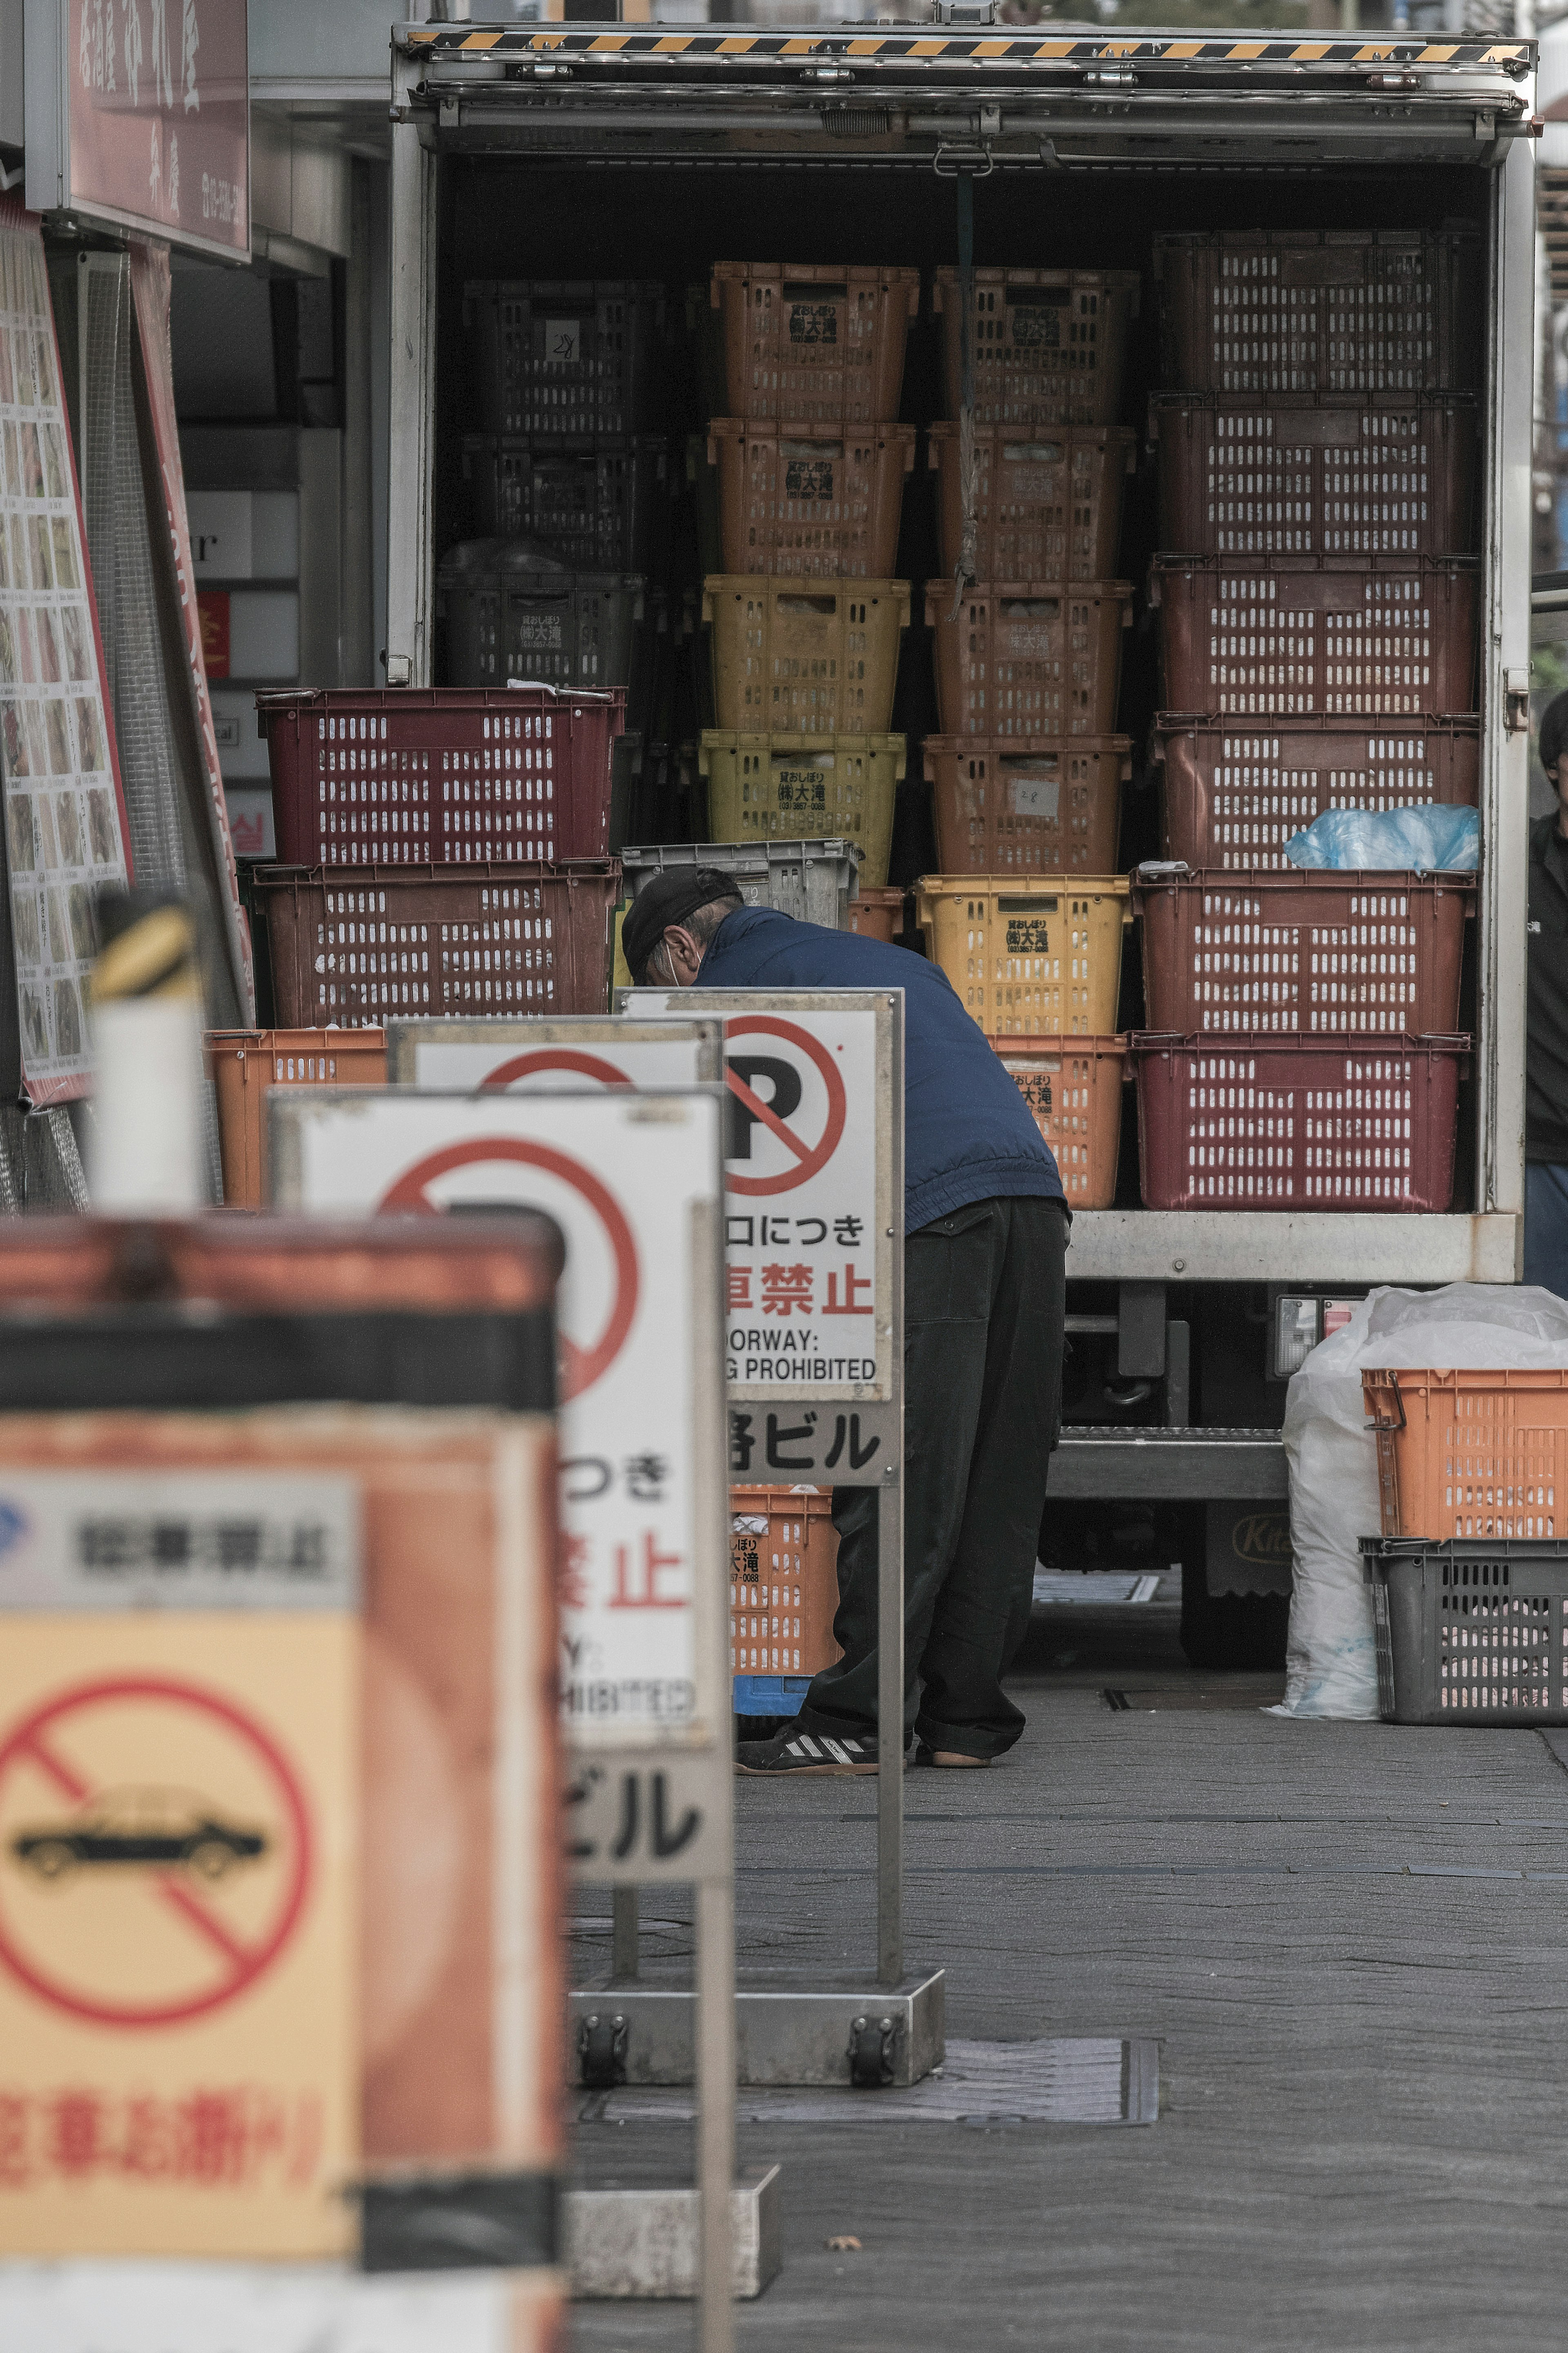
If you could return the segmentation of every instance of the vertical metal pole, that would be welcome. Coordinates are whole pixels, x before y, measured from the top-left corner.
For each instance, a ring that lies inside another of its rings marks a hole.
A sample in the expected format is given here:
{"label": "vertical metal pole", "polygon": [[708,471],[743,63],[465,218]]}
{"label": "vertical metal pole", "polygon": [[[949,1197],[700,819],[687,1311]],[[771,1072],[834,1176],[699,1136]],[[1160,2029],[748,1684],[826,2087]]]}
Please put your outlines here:
{"label": "vertical metal pole", "polygon": [[878,1973],[880,1985],[897,1987],[904,1978],[902,1891],[905,1618],[902,1406],[903,1402],[904,1002],[901,991],[889,1000],[890,1040],[887,1106],[879,1105],[879,1119],[885,1119],[889,1182],[879,1198],[887,1202],[892,1278],[889,1309],[891,1329],[891,1357],[900,1413],[898,1460],[877,1493],[879,1586],[878,1685],[879,1787],[878,1800]]}
{"label": "vertical metal pole", "polygon": [[388,549],[387,559],[387,684],[430,684],[431,635],[436,288],[437,169],[435,158],[424,152],[413,122],[398,121],[392,130]]}
{"label": "vertical metal pole", "polygon": [[736,2073],[734,1911],[732,1881],[699,1885],[697,1893],[697,2002],[698,2183],[700,2193],[699,2297],[699,2353],[732,2353],[734,2339],[730,2204],[733,2182]]}
{"label": "vertical metal pole", "polygon": [[904,1719],[904,1596],[902,1467],[877,1493],[879,1576],[879,1614],[878,1973],[880,1985],[895,1988],[903,1978],[903,1939],[901,1910]]}
{"label": "vertical metal pole", "polygon": [[637,1978],[639,1967],[638,1910],[640,1891],[635,1886],[616,1886],[613,1891],[613,1918],[611,1975],[615,1981]]}

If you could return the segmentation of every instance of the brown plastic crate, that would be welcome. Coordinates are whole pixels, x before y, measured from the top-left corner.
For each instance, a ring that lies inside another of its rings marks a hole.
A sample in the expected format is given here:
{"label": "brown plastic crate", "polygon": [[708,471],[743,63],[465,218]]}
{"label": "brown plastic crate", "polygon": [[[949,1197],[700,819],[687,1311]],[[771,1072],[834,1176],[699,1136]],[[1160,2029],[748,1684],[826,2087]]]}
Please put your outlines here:
{"label": "brown plastic crate", "polygon": [[1108,735],[1114,728],[1123,629],[1131,624],[1131,586],[1113,580],[1071,586],[1061,582],[977,585],[965,589],[954,619],[952,581],[927,583],[926,621],[933,631],[937,703],[942,734],[984,736]]}
{"label": "brown plastic crate", "polygon": [[260,1209],[265,1197],[267,1114],[264,1102],[273,1084],[339,1085],[386,1083],[386,1053],[381,1030],[320,1029],[213,1031],[205,1034],[206,1057],[216,1087],[225,1207]]}
{"label": "brown plastic crate", "polygon": [[1473,907],[1476,883],[1470,876],[1423,877],[1405,872],[1273,871],[1208,874],[1143,866],[1133,878],[1132,903],[1142,927],[1144,991],[1149,1026],[1165,1031],[1277,1034],[1448,1034],[1458,1023],[1465,923]]}
{"label": "brown plastic crate", "polygon": [[1151,596],[1160,607],[1163,702],[1169,709],[1276,716],[1308,713],[1399,715],[1475,708],[1478,560],[1465,557],[1278,557],[1156,555],[1151,575]]}
{"label": "brown plastic crate", "polygon": [[917,268],[721,261],[713,266],[710,301],[721,319],[726,403],[731,415],[750,420],[789,419],[817,425],[868,425],[897,417],[900,408],[909,324],[918,314],[921,274]]}
{"label": "brown plastic crate", "polygon": [[328,869],[258,868],[254,885],[267,921],[276,1006],[288,1027],[378,1028],[390,1018],[603,1013],[608,1002],[612,914],[622,883],[618,859],[527,865],[361,870],[351,877]]}
{"label": "brown plastic crate", "polygon": [[625,690],[574,690],[531,682],[512,687],[265,690],[256,697],[259,726],[267,739],[279,858],[289,864],[332,865],[459,863],[521,853],[542,859],[604,856],[606,848],[613,746],[624,728]]}
{"label": "brown plastic crate", "polygon": [[1561,1540],[1568,1527],[1568,1371],[1561,1368],[1433,1369],[1364,1369],[1362,1374],[1366,1416],[1376,1432],[1382,1531],[1384,1535],[1427,1538],[1526,1538]]}
{"label": "brown plastic crate", "polygon": [[924,775],[931,785],[939,866],[943,874],[1071,871],[1105,875],[1116,870],[1121,786],[1131,775],[1131,740],[1125,736],[999,737],[931,735],[924,739]]}
{"label": "brown plastic crate", "polygon": [[718,473],[721,562],[715,569],[730,575],[774,574],[817,579],[891,577],[895,568],[905,478],[913,468],[915,427],[879,423],[834,434],[809,423],[749,423],[738,418],[714,418],[710,424],[707,458]]}
{"label": "brown plastic crate", "polygon": [[[977,534],[975,569],[980,577],[1098,580],[1114,574],[1120,541],[1124,480],[1134,470],[1137,436],[1131,427],[1077,427],[1026,438],[998,427],[977,428],[974,438]],[[939,475],[937,515],[941,562],[951,574],[958,564],[963,543],[963,509],[959,425],[944,421],[930,427],[927,464]]]}
{"label": "brown plastic crate", "polygon": [[1376,719],[1363,722],[1308,716],[1242,723],[1165,712],[1154,723],[1153,756],[1161,773],[1164,855],[1200,870],[1277,870],[1286,865],[1285,844],[1328,808],[1389,810],[1428,805],[1477,806],[1479,778],[1479,718],[1427,715],[1410,722]]}
{"label": "brown plastic crate", "polygon": [[1451,1206],[1459,1072],[1471,1041],[1459,1035],[1360,1039],[1348,1037],[1216,1037],[1145,1032],[1131,1036],[1139,1099],[1141,1191],[1145,1207],[1161,1209],[1300,1208],[1322,1211],[1446,1211]]}
{"label": "brown plastic crate", "polygon": [[1155,394],[1150,405],[1150,431],[1159,448],[1159,544],[1166,549],[1229,554],[1319,554],[1346,556],[1469,553],[1478,545],[1476,402],[1471,395],[1260,396],[1184,392]]}
{"label": "brown plastic crate", "polygon": [[1156,236],[1154,254],[1163,378],[1170,385],[1229,392],[1370,392],[1479,388],[1486,354],[1484,247],[1479,230],[1462,227],[1438,230],[1243,230]]}
{"label": "brown plastic crate", "polygon": [[843,1655],[832,1634],[838,1599],[837,1564],[838,1539],[831,1516],[832,1492],[771,1487],[731,1487],[731,1667],[734,1675],[808,1675]]}
{"label": "brown plastic crate", "polygon": [[[973,411],[977,424],[1025,427],[1113,424],[1119,419],[1129,326],[1138,313],[1141,281],[1137,271],[984,268],[975,269],[972,345]],[[949,414],[956,417],[962,407],[962,314],[956,269],[942,267],[935,273],[933,309],[942,321],[944,396]]]}
{"label": "brown plastic crate", "polygon": [[861,886],[858,896],[848,902],[844,929],[892,945],[906,925],[907,892],[901,888]]}
{"label": "brown plastic crate", "polygon": [[1126,1037],[994,1037],[987,1041],[1015,1080],[1057,1162],[1069,1210],[1111,1208],[1115,1197],[1121,1124],[1121,1092],[1127,1058]]}

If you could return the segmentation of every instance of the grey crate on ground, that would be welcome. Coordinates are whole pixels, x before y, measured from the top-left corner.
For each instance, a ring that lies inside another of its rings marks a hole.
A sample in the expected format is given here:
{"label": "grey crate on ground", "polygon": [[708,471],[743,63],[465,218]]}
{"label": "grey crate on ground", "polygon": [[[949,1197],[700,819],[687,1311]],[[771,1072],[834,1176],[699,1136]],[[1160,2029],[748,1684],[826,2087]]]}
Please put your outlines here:
{"label": "grey crate on ground", "polygon": [[620,851],[627,898],[633,898],[654,876],[670,867],[703,865],[732,875],[746,903],[766,905],[797,919],[842,929],[848,901],[857,895],[860,851],[847,840],[836,839],[628,846]]}
{"label": "grey crate on ground", "polygon": [[1384,1720],[1404,1724],[1515,1726],[1568,1724],[1568,1542],[1540,1539],[1428,1541],[1417,1538],[1362,1538],[1363,1570],[1371,1588],[1377,1652],[1380,1712]]}

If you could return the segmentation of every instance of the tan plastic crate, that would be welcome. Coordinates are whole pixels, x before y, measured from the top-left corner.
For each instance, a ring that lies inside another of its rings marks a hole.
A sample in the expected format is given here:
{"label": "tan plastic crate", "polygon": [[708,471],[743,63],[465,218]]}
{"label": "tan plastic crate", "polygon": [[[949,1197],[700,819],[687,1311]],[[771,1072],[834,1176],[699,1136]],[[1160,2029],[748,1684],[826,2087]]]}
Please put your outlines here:
{"label": "tan plastic crate", "polygon": [[952,583],[927,582],[926,622],[933,631],[937,700],[942,733],[948,735],[1008,736],[1106,735],[1114,730],[1123,631],[1131,622],[1131,585],[1114,580],[1072,586],[1060,582],[975,585],[965,590],[954,618]]}
{"label": "tan plastic crate", "polygon": [[727,402],[732,415],[753,421],[785,418],[820,424],[871,424],[899,416],[909,325],[918,313],[921,273],[917,268],[743,262],[715,263],[709,299],[720,320]]}
{"label": "tan plastic crate", "polygon": [[1044,1036],[1105,1037],[1115,1032],[1124,930],[1130,918],[1128,880],[1125,876],[1088,877],[927,876],[915,885],[917,919],[925,933],[928,949],[988,1039]]}
{"label": "tan plastic crate", "polygon": [[737,418],[714,418],[710,427],[709,462],[718,474],[721,570],[731,575],[765,574],[820,579],[886,579],[895,569],[905,477],[912,470],[916,434],[914,426],[879,424],[837,432],[795,420],[751,424]]}
{"label": "tan plastic crate", "polygon": [[[1114,573],[1119,554],[1124,480],[1134,470],[1137,438],[1131,427],[1079,427],[1026,435],[997,427],[977,427],[975,438],[976,573],[984,578],[1100,580]],[[963,542],[963,506],[959,425],[942,421],[930,427],[927,464],[939,475],[937,512],[940,559],[951,575],[959,561]]]}
{"label": "tan plastic crate", "polygon": [[924,774],[933,789],[933,814],[941,870],[944,874],[1054,872],[1109,873],[1116,869],[1122,786],[1131,775],[1131,739],[1125,736],[1005,737],[929,736],[923,742]]}
{"label": "tan plastic crate", "polygon": [[1376,1435],[1382,1531],[1384,1535],[1427,1538],[1525,1538],[1560,1541],[1568,1531],[1568,1372],[1560,1368],[1439,1369],[1364,1369],[1362,1375],[1365,1409]]}
{"label": "tan plastic crate", "polygon": [[[1120,417],[1128,328],[1138,313],[1141,280],[1137,272],[988,268],[974,269],[973,368],[976,423],[1024,427],[1114,424]],[[952,416],[961,408],[962,317],[955,269],[936,270],[932,307],[942,322],[945,406]]]}
{"label": "tan plastic crate", "polygon": [[715,575],[704,583],[702,616],[710,628],[716,720],[719,727],[874,733],[890,725],[901,635],[910,620],[910,584],[896,580],[868,580],[852,585],[809,578]]}
{"label": "tan plastic crate", "polygon": [[1126,1037],[1051,1037],[1030,1039],[997,1036],[988,1041],[1016,1082],[1054,1155],[1070,1209],[1110,1208],[1115,1198],[1121,1124],[1122,1083],[1127,1069]]}
{"label": "tan plastic crate", "polygon": [[838,1599],[837,1567],[838,1538],[831,1518],[832,1493],[772,1487],[731,1487],[731,1666],[733,1675],[808,1675],[843,1655],[832,1634]]}
{"label": "tan plastic crate", "polygon": [[730,842],[837,837],[861,850],[860,880],[868,887],[886,884],[897,786],[905,774],[906,743],[904,736],[705,730],[699,751],[700,772],[708,783],[709,839]]}
{"label": "tan plastic crate", "polygon": [[209,1031],[205,1039],[208,1066],[216,1085],[225,1207],[258,1209],[264,1207],[266,1169],[266,1096],[273,1085],[385,1085],[387,1073],[384,1032],[380,1029],[292,1029]]}

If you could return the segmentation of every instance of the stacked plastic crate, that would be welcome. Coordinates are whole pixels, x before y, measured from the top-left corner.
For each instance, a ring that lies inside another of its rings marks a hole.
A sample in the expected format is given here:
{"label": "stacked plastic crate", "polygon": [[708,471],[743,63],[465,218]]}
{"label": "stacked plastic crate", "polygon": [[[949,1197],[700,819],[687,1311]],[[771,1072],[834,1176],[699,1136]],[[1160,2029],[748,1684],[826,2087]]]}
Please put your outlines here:
{"label": "stacked plastic crate", "polygon": [[474,427],[462,438],[461,462],[472,536],[448,550],[437,572],[437,612],[445,626],[446,673],[450,684],[491,688],[519,678],[570,689],[625,689],[626,726],[617,746],[611,839],[618,845],[644,758],[656,699],[658,661],[679,626],[668,589],[671,488],[661,368],[667,310],[662,285],[642,280],[485,280],[467,284],[463,304]]}
{"label": "stacked plastic crate", "polygon": [[[1136,435],[1120,421],[1128,329],[1139,308],[1136,272],[981,268],[973,271],[968,319],[973,422],[967,481],[963,424],[934,424],[928,456],[938,479],[939,548],[947,576],[926,584],[941,733],[924,744],[941,871],[917,884],[917,910],[931,952],[1017,1081],[1056,1155],[1073,1208],[1106,1208],[1114,1198],[1126,1041],[1116,1030],[1128,881],[1116,872],[1121,791],[1131,746],[1114,732],[1123,629],[1131,618],[1131,586],[1115,575],[1125,477],[1133,464]],[[963,385],[964,301],[957,271],[936,276],[946,405],[959,419]],[[968,512],[973,523],[973,579],[955,586]]]}
{"label": "stacked plastic crate", "polygon": [[1164,865],[1139,871],[1148,1031],[1136,1036],[1142,1198],[1152,1208],[1432,1210],[1451,1205],[1459,1067],[1468,1041],[1458,1033],[1464,924],[1475,887],[1468,876],[1301,871],[1286,855],[1289,840],[1330,808],[1386,810],[1476,799],[1477,378],[1485,343],[1479,237],[1462,229],[1431,232],[1227,232],[1155,240],[1163,379],[1150,421],[1159,451],[1160,545],[1151,584],[1161,618]]}
{"label": "stacked plastic crate", "polygon": [[701,734],[709,839],[726,845],[837,839],[859,852],[857,917],[891,938],[903,895],[887,889],[896,788],[904,773],[905,738],[889,733],[901,636],[910,621],[910,584],[894,578],[904,485],[914,463],[915,427],[898,423],[909,324],[918,309],[920,280],[916,269],[720,262],[710,291],[711,377],[728,413],[712,417],[706,452],[712,485],[701,612],[710,645],[713,726]]}

